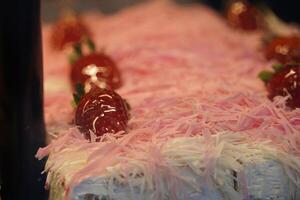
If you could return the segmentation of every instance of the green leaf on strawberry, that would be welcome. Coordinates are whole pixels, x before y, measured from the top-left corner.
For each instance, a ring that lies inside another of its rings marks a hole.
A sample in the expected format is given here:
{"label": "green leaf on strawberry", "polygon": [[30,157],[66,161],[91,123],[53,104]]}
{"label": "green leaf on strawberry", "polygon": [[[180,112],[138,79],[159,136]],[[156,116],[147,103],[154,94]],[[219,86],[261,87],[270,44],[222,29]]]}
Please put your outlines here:
{"label": "green leaf on strawberry", "polygon": [[81,98],[81,97],[85,95],[84,85],[80,83],[78,83],[77,85],[76,83],[75,92],[74,94],[73,92],[73,100],[72,104],[76,106],[75,107],[77,106]]}
{"label": "green leaf on strawberry", "polygon": [[261,71],[258,75],[259,78],[265,83],[266,83],[272,78],[273,74],[273,72],[265,70],[263,71]]}
{"label": "green leaf on strawberry", "polygon": [[85,44],[89,51],[89,53],[94,53],[96,48],[94,42],[89,37],[85,37],[82,41],[79,42],[74,44],[73,46],[73,50],[71,54],[69,56],[69,63],[72,64],[73,64],[84,55],[83,50],[83,44],[84,46]]}

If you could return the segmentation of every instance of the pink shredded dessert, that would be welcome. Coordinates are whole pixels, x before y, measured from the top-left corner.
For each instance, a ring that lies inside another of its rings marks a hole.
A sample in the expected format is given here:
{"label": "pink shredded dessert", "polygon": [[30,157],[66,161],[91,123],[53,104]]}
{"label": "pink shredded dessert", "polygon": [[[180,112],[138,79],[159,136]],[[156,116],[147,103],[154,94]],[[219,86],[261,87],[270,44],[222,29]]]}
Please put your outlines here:
{"label": "pink shredded dessert", "polygon": [[[146,188],[155,192],[152,199],[162,199],[163,193],[171,193],[170,199],[180,199],[176,192],[182,184],[190,181],[181,176],[178,170],[179,166],[188,166],[192,171],[205,177],[211,177],[213,184],[222,186],[220,178],[214,178],[219,175],[214,169],[223,169],[220,164],[226,161],[228,169],[239,170],[242,165],[248,162],[255,162],[264,155],[269,158],[278,160],[284,167],[288,176],[295,185],[299,185],[300,175],[300,108],[290,109],[285,106],[286,98],[276,97],[273,102],[268,99],[264,85],[256,76],[260,71],[271,67],[272,62],[264,59],[261,50],[261,32],[248,33],[237,31],[228,26],[220,16],[204,6],[180,6],[167,2],[156,2],[136,6],[120,12],[116,15],[108,16],[92,13],[84,14],[83,19],[93,34],[96,46],[114,59],[120,70],[124,85],[116,91],[131,104],[132,109],[127,133],[121,132],[114,134],[107,134],[99,138],[100,142],[88,142],[73,124],[74,110],[71,104],[72,97],[67,54],[52,51],[48,40],[52,25],[46,25],[44,29],[45,97],[45,111],[48,130],[55,138],[47,147],[40,149],[37,155],[40,159],[49,155],[48,165],[45,170],[50,174],[65,167],[66,169],[59,180],[64,183],[63,198],[70,198],[72,189],[82,181],[90,177],[111,176],[123,182],[130,183],[129,173],[144,174]],[[84,157],[84,163],[75,169],[67,170],[66,162],[71,163],[77,153]],[[234,154],[233,159],[218,160],[222,154]],[[241,196],[250,199],[249,191],[245,185]],[[237,149],[223,153],[230,143],[236,144],[229,147]],[[47,185],[54,180],[48,175]],[[117,165],[115,172],[110,168]],[[162,182],[166,182],[166,187],[161,186]],[[227,193],[234,194],[233,190]]]}

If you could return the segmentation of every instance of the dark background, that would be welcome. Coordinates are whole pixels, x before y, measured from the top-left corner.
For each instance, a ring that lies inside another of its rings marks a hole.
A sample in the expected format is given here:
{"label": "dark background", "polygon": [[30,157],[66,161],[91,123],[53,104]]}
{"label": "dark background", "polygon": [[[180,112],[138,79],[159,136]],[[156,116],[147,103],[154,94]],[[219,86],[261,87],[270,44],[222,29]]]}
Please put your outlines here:
{"label": "dark background", "polygon": [[[52,21],[56,19],[59,15],[60,8],[68,4],[72,4],[73,8],[78,11],[96,10],[100,10],[105,13],[112,13],[118,11],[118,10],[127,6],[143,2],[145,0],[42,0],[42,9],[43,19],[46,21]],[[257,4],[257,3],[261,4],[262,3],[267,5],[282,19],[289,22],[296,22],[300,23],[300,13],[298,4],[300,4],[297,0],[248,0],[251,2]],[[217,10],[221,11],[226,3],[231,0],[175,0],[176,2],[183,3],[204,3],[209,5]]]}
{"label": "dark background", "polygon": [[10,0],[0,5],[0,195],[3,200],[44,200],[47,194],[43,187],[45,182],[45,175],[40,175],[44,168],[44,163],[37,160],[34,156],[39,147],[45,146],[45,135],[43,113],[43,76],[41,43],[40,0]]}

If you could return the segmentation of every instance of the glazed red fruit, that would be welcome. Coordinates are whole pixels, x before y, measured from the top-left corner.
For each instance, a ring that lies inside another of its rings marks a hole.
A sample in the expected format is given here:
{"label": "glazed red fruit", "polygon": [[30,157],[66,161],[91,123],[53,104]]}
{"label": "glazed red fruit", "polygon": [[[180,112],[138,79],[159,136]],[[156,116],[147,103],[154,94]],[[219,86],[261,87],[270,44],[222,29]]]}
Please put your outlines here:
{"label": "glazed red fruit", "polygon": [[265,49],[265,55],[268,60],[273,59],[283,64],[290,62],[300,62],[300,37],[295,36],[291,36],[289,37],[285,37],[275,38]]}
{"label": "glazed red fruit", "polygon": [[51,37],[50,38],[52,46],[54,49],[61,50],[67,47],[79,42],[85,37],[90,37],[90,34],[88,28],[81,22],[79,18],[73,15],[65,17],[56,23],[53,28]]}
{"label": "glazed red fruit", "polygon": [[227,10],[227,19],[230,25],[237,28],[247,31],[251,31],[259,29],[263,20],[259,12],[256,8],[245,1],[233,1],[229,6]]}
{"label": "glazed red fruit", "polygon": [[80,83],[84,85],[86,88],[90,86],[90,83],[94,83],[96,85],[101,88],[116,89],[121,86],[121,81],[120,74],[115,63],[111,58],[106,55],[102,53],[95,53],[86,55],[79,58],[71,67],[71,80],[73,88],[75,89],[76,84]]}
{"label": "glazed red fruit", "polygon": [[285,66],[278,72],[276,72],[268,82],[267,84],[267,88],[269,95],[268,97],[272,100],[275,96],[285,96],[289,95],[292,97],[287,100],[287,106],[293,108],[297,107],[300,108],[300,64],[291,64]]}
{"label": "glazed red fruit", "polygon": [[119,131],[126,131],[127,123],[129,119],[128,109],[124,100],[115,92],[111,90],[103,89],[94,86],[90,91],[83,96],[79,102],[76,110],[75,119],[75,123],[87,139],[91,139],[90,130],[97,136],[101,136],[106,133],[116,133]]}

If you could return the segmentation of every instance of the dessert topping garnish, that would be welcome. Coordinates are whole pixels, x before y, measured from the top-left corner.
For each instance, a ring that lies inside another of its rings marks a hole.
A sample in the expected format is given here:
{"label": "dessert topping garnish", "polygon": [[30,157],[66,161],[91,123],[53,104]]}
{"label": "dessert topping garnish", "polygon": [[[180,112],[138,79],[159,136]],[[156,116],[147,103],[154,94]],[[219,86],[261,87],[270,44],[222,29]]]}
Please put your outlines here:
{"label": "dessert topping garnish", "polygon": [[[77,84],[83,84],[86,92],[90,91],[90,84],[92,83],[96,85],[101,88],[112,89],[118,89],[121,85],[121,79],[119,71],[116,64],[109,56],[102,52],[95,52],[95,46],[93,42],[89,38],[85,38],[84,42],[74,45],[74,50],[70,57],[71,70],[70,77],[74,91]],[[84,52],[83,47],[87,47],[90,52]],[[82,45],[85,44],[85,46]]]}
{"label": "dessert topping garnish", "polygon": [[82,96],[77,106],[75,116],[75,124],[79,127],[80,131],[84,134],[86,138],[92,141],[98,141],[99,137],[107,133],[116,133],[120,131],[126,131],[127,125],[129,118],[129,108],[126,101],[118,94],[114,91],[109,89],[104,89],[100,88],[93,84],[89,92]]}
{"label": "dessert topping garnish", "polygon": [[300,64],[279,64],[273,66],[273,72],[271,71],[264,71],[260,72],[259,77],[265,82],[268,93],[268,97],[272,100],[275,96],[288,96],[288,98],[286,104],[288,107],[295,108],[297,107],[300,108]]}
{"label": "dessert topping garnish", "polygon": [[265,51],[265,56],[268,60],[273,59],[283,64],[293,62],[300,62],[300,37],[298,36],[287,36],[285,37],[279,37],[275,38],[266,46]]}
{"label": "dessert topping garnish", "polygon": [[50,37],[50,41],[54,49],[61,50],[65,49],[67,47],[77,43],[81,41],[83,38],[91,36],[90,32],[83,22],[81,21],[79,17],[73,14],[69,14],[58,21],[54,26],[52,31],[52,35]]}
{"label": "dessert topping garnish", "polygon": [[239,29],[247,31],[251,31],[258,30],[261,26],[262,28],[263,19],[260,12],[259,11],[256,7],[244,0],[235,0],[228,6],[226,14],[227,20],[231,26],[232,26]]}

